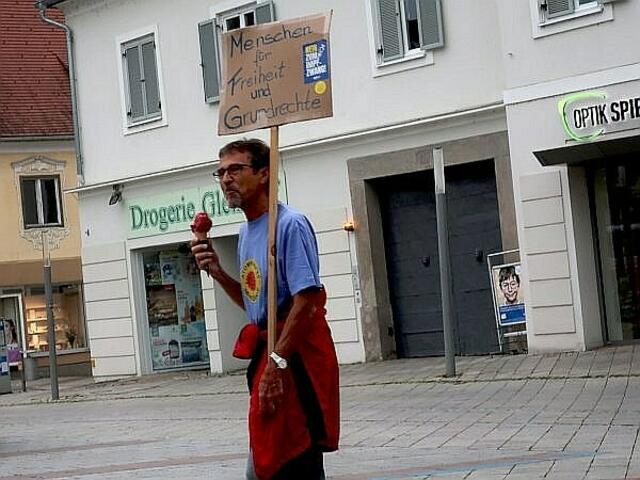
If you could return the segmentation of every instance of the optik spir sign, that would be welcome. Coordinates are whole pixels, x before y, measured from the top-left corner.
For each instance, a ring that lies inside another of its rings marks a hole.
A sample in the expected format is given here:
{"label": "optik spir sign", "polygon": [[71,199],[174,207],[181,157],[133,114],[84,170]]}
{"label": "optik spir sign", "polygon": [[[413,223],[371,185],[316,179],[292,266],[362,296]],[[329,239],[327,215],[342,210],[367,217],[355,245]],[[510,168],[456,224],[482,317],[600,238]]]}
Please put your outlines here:
{"label": "optik spir sign", "polygon": [[557,106],[564,130],[569,139],[580,142],[592,141],[608,133],[636,128],[640,128],[640,95],[634,96],[610,97],[606,91],[586,91],[569,95],[561,99]]}

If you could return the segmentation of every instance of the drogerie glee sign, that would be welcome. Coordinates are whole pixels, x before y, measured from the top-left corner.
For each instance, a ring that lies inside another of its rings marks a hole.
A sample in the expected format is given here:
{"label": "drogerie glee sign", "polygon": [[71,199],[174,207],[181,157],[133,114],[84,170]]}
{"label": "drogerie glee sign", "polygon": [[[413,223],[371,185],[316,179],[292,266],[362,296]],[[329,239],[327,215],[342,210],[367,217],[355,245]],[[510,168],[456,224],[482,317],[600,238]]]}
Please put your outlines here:
{"label": "drogerie glee sign", "polygon": [[297,19],[258,25],[225,33],[222,38],[223,61],[219,126],[218,133],[222,135],[238,133],[295,122],[332,116],[332,101],[329,56],[329,41],[330,15],[315,15]]}
{"label": "drogerie glee sign", "polygon": [[[136,238],[181,231],[190,231],[190,224],[198,210],[208,212],[214,224],[214,228],[224,225],[246,221],[245,217],[241,210],[229,207],[220,188],[219,184],[179,190],[155,195],[127,198],[125,201],[128,213],[128,238]],[[281,201],[287,203],[286,179],[283,174],[278,181],[278,196]]]}

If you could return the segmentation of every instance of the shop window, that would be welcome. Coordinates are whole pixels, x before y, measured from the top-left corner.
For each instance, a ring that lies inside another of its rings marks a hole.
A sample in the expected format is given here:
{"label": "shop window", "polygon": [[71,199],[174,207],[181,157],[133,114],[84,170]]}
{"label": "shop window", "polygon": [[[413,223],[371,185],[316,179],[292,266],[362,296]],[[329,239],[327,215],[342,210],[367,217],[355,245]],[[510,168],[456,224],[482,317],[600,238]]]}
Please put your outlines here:
{"label": "shop window", "polygon": [[159,81],[155,34],[153,33],[121,44],[122,62],[125,91],[127,125],[132,126],[162,118],[162,105]]}
{"label": "shop window", "polygon": [[[20,299],[22,295],[22,290],[12,289],[5,289],[0,296],[0,323],[4,328],[4,339],[7,351],[7,355],[10,366],[16,366],[20,360],[22,351],[21,344],[22,331],[21,318],[22,320],[21,311],[22,311]],[[0,338],[0,343],[2,342],[2,338]]]}
{"label": "shop window", "polygon": [[377,21],[376,30],[378,62],[383,63],[414,56],[415,52],[419,54],[423,51],[436,49],[444,46],[444,42],[441,0],[374,0],[373,9]]}
{"label": "shop window", "polygon": [[63,226],[63,219],[59,176],[47,176],[45,177],[21,177],[20,182],[24,228]]}
{"label": "shop window", "polygon": [[187,249],[177,250],[165,250],[143,253],[148,325],[152,368],[158,370],[189,366],[208,365],[209,359],[206,337],[206,332],[200,273],[193,259],[188,253]]}
{"label": "shop window", "polygon": [[219,33],[269,22],[275,20],[273,1],[266,1],[258,3],[251,3],[240,8],[218,13],[215,18],[206,20],[198,24],[198,28],[200,47],[205,101],[210,104],[219,101],[220,77],[220,60]]}
{"label": "shop window", "polygon": [[[52,290],[53,296],[53,313],[55,328],[56,349],[60,351],[86,348],[85,326],[81,294],[81,286],[77,284],[69,285],[55,285]],[[32,287],[28,289],[24,298],[25,306],[25,330],[28,350],[34,352],[48,352],[50,347],[48,341],[48,330],[46,305],[43,287]]]}

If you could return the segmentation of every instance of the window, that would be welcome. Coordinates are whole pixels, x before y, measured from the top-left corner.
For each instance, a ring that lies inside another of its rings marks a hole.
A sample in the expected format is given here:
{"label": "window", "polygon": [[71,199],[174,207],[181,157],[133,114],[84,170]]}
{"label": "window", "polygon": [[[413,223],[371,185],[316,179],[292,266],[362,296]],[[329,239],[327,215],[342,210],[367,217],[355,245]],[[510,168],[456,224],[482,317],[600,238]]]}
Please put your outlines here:
{"label": "window", "polygon": [[162,117],[160,91],[158,77],[155,36],[152,34],[121,44],[125,92],[127,125],[132,126],[140,123],[158,119]]}
{"label": "window", "polygon": [[600,8],[604,0],[539,0],[539,5],[542,12],[542,20],[544,21],[573,14]]}
{"label": "window", "polygon": [[200,22],[198,27],[201,55],[201,63],[203,78],[205,102],[212,103],[219,101],[220,77],[219,48],[219,33],[273,21],[275,18],[273,2],[269,1],[248,4],[242,7],[217,14],[215,18]]}
{"label": "window", "polygon": [[531,12],[532,34],[533,38],[540,38],[607,22],[613,20],[613,11],[612,4],[617,0],[529,0]]}
{"label": "window", "polygon": [[418,52],[422,50],[430,50],[444,46],[441,0],[374,0],[378,23],[377,27],[378,45],[377,52],[381,63],[403,58],[413,52]]}
{"label": "window", "polygon": [[249,10],[245,12],[232,14],[225,17],[223,21],[223,27],[224,31],[228,31],[251,26],[255,25],[255,6]]}
{"label": "window", "polygon": [[22,177],[20,180],[23,218],[25,228],[63,226],[62,215],[59,176],[48,176],[46,177]]}
{"label": "window", "polygon": [[[52,306],[54,317],[56,350],[83,349],[87,347],[86,336],[84,305],[82,295],[82,286],[78,284],[52,285]],[[38,286],[32,286],[26,289],[24,297],[25,307],[24,331],[26,339],[26,349],[36,354],[40,352],[49,352],[48,337],[48,330],[44,287]]]}

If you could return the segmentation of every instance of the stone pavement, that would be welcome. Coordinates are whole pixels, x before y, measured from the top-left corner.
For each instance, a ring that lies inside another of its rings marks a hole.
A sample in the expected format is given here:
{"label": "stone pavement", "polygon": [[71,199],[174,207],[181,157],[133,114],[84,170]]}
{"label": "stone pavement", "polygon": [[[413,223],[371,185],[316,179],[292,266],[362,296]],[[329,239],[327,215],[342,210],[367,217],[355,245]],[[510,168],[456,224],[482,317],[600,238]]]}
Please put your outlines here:
{"label": "stone pavement", "polygon": [[[628,345],[575,354],[463,357],[457,359],[459,377],[443,380],[444,362],[442,358],[410,359],[346,366],[341,369],[342,434],[340,451],[326,456],[327,477],[334,480],[449,479],[587,479],[640,479],[640,345]],[[61,401],[50,402],[48,380],[33,381],[28,392],[0,396],[2,427],[0,431],[0,480],[51,479],[95,480],[118,479],[242,479],[246,454],[246,389],[243,375],[209,376],[200,371],[156,375],[94,385],[90,379],[62,379],[60,385]]]}

